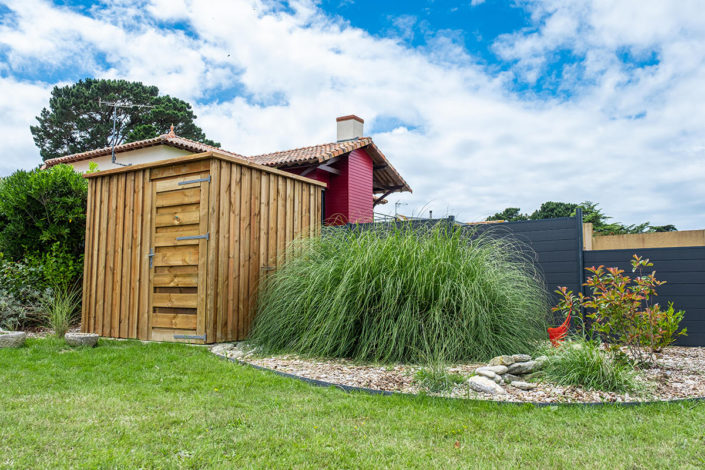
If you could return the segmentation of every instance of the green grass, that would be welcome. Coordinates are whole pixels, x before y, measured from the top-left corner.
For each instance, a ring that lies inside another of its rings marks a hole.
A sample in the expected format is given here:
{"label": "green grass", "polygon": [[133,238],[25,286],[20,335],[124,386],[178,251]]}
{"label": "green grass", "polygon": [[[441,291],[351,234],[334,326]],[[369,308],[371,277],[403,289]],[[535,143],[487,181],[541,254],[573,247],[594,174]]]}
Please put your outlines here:
{"label": "green grass", "polygon": [[551,348],[545,351],[548,358],[542,369],[541,374],[550,382],[562,385],[576,385],[591,390],[598,390],[612,392],[638,392],[644,386],[637,381],[637,373],[631,364],[615,360],[613,356],[607,352],[600,349],[599,344],[589,341],[567,341],[558,348]]}
{"label": "green grass", "polygon": [[258,315],[250,338],[268,352],[294,352],[316,356],[339,357],[371,361],[424,363],[428,357],[447,362],[487,360],[498,354],[532,352],[539,340],[546,338],[545,321],[548,309],[543,283],[530,262],[510,241],[482,236],[474,237],[467,230],[440,225],[423,233],[406,226],[384,231],[355,231],[333,230],[317,238],[301,241],[290,250],[298,255],[289,257],[283,266],[269,277],[259,298]]}
{"label": "green grass", "polygon": [[464,382],[466,378],[459,374],[449,373],[443,365],[439,364],[431,364],[420,369],[415,373],[414,380],[417,385],[424,391],[432,393],[448,392],[452,390],[455,386]]}
{"label": "green grass", "polygon": [[221,360],[201,348],[170,344],[143,344],[133,341],[102,341],[96,349],[69,349],[61,340],[28,340],[28,347],[17,350],[0,350],[0,468],[391,468],[696,468],[705,465],[705,404],[668,404],[631,407],[564,407],[542,408],[423,397],[377,396],[316,387]]}

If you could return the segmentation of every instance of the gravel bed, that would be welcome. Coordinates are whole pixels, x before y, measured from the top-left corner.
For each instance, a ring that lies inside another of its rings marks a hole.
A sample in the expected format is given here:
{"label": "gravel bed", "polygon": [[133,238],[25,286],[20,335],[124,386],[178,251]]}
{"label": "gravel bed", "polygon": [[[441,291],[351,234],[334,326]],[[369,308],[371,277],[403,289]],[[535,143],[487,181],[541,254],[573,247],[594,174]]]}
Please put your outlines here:
{"label": "gravel bed", "polygon": [[[450,397],[517,402],[552,403],[588,403],[652,401],[666,401],[690,398],[705,397],[705,347],[675,347],[671,346],[656,356],[656,366],[643,372],[642,377],[646,383],[645,391],[638,395],[586,390],[572,386],[561,386],[540,381],[533,390],[520,390],[509,385],[504,385],[507,395],[491,395],[473,391],[466,383],[459,384],[453,390],[435,395]],[[415,383],[414,377],[420,366],[400,364],[396,365],[363,364],[339,359],[324,360],[307,358],[294,355],[264,356],[255,355],[243,343],[231,344],[218,344],[210,349],[213,353],[258,366],[307,378],[343,385],[393,392],[416,394],[425,392]],[[447,372],[470,377],[478,367],[485,366],[484,362],[473,364],[459,364],[448,367]]]}

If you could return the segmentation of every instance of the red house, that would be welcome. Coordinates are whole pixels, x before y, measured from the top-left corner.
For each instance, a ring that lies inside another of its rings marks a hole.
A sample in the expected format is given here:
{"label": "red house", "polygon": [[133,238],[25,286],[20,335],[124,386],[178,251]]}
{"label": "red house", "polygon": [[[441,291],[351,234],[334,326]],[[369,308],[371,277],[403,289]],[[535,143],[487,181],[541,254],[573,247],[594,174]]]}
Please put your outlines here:
{"label": "red house", "polygon": [[392,192],[411,191],[409,186],[369,137],[363,137],[363,120],[355,115],[337,117],[337,142],[247,157],[257,163],[289,171],[327,183],[329,188],[325,191],[324,211],[327,224],[361,223],[373,222],[373,208]]}
{"label": "red house", "polygon": [[337,138],[335,142],[253,156],[245,156],[219,149],[177,136],[172,132],[154,138],[120,145],[114,148],[115,159],[111,157],[113,149],[109,147],[47,160],[42,168],[47,168],[60,163],[70,164],[78,171],[87,171],[89,162],[95,162],[100,170],[172,158],[189,154],[214,150],[264,165],[278,168],[327,183],[324,202],[324,211],[326,224],[362,223],[373,222],[373,208],[393,192],[412,191],[409,186],[371,139],[363,136],[363,120],[354,114],[337,118]]}

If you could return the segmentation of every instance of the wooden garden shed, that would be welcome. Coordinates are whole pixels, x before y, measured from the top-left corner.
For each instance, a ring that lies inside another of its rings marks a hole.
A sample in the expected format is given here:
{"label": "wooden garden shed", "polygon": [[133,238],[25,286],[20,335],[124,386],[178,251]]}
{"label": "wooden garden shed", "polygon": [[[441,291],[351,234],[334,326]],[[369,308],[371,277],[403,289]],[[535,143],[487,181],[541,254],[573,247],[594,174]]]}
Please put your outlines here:
{"label": "wooden garden shed", "polygon": [[323,183],[213,151],[182,157],[86,174],[89,183],[88,196],[82,319],[82,330],[108,337],[200,343],[240,340],[246,338],[251,323],[260,278],[275,269],[288,243],[298,237],[315,235],[320,232]]}

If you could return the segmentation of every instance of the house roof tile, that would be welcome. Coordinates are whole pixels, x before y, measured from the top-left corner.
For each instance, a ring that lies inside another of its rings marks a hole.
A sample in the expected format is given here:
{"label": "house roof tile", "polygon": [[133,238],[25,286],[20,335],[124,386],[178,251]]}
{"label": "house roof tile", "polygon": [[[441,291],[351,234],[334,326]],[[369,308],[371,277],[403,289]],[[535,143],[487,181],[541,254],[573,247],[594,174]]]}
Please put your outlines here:
{"label": "house roof tile", "polygon": [[300,166],[315,163],[322,163],[338,156],[346,154],[357,149],[365,148],[372,159],[375,166],[374,174],[375,180],[375,192],[382,192],[395,187],[397,191],[411,191],[410,187],[375,144],[370,136],[339,142],[329,143],[246,157],[255,163],[282,168]]}

